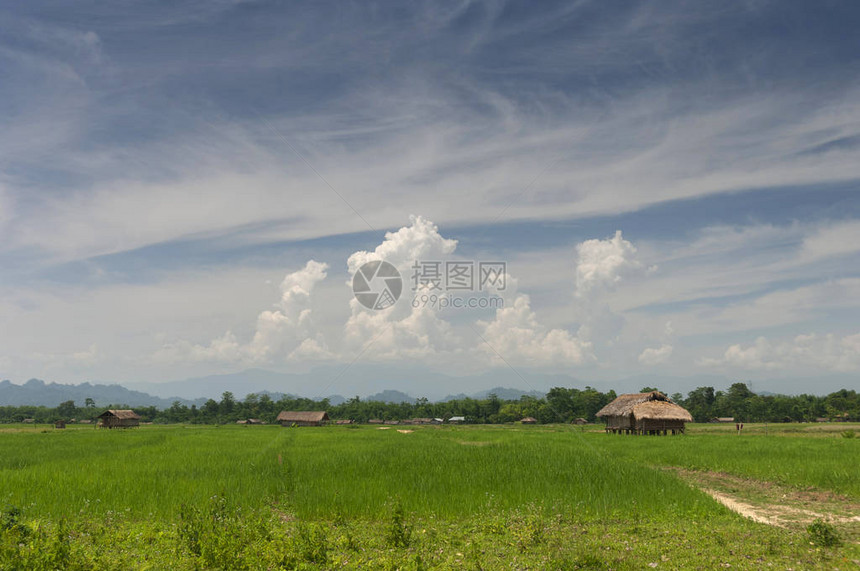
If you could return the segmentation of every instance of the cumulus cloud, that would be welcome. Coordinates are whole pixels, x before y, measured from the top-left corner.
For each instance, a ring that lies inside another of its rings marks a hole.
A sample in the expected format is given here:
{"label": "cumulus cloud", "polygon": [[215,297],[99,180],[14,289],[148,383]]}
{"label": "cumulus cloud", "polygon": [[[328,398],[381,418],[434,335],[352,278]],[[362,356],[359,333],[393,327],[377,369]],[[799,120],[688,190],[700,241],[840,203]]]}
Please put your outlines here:
{"label": "cumulus cloud", "polygon": [[495,319],[488,322],[480,321],[476,324],[482,329],[482,337],[486,342],[477,348],[495,359],[499,353],[505,361],[535,365],[556,364],[566,364],[579,365],[594,359],[591,343],[584,341],[562,329],[547,329],[538,323],[535,314],[531,309],[529,295],[519,294],[511,305],[503,308],[497,309]]}
{"label": "cumulus cloud", "polygon": [[672,355],[673,350],[673,346],[668,344],[664,344],[657,348],[647,348],[639,355],[638,360],[640,364],[651,366],[666,363]]}
{"label": "cumulus cloud", "polygon": [[383,241],[373,252],[357,251],[348,258],[347,264],[351,277],[360,266],[369,261],[384,260],[394,265],[404,277],[409,276],[409,271],[413,263],[417,260],[433,261],[443,259],[455,252],[457,245],[457,240],[443,238],[434,223],[421,216],[410,215],[409,220],[409,225],[401,228],[394,232],[387,232]]}
{"label": "cumulus cloud", "polygon": [[384,260],[395,266],[404,280],[402,297],[399,303],[385,310],[369,311],[354,299],[350,301],[351,314],[344,328],[344,339],[347,347],[352,350],[366,347],[368,358],[392,359],[425,357],[443,352],[455,351],[460,344],[448,322],[440,318],[437,311],[428,306],[413,307],[408,298],[413,286],[411,282],[411,268],[416,261],[441,261],[453,254],[457,246],[457,241],[442,237],[434,223],[420,216],[410,216],[410,223],[394,232],[387,232],[383,242],[372,251],[357,251],[348,258],[347,265],[351,278],[362,265],[370,261]]}
{"label": "cumulus cloud", "polygon": [[612,288],[621,281],[624,274],[642,266],[635,258],[637,250],[632,243],[622,238],[622,233],[619,229],[612,238],[603,240],[595,239],[585,241],[577,246],[578,257],[575,280],[577,296],[582,296],[598,288]]}
{"label": "cumulus cloud", "polygon": [[757,338],[753,344],[746,346],[736,344],[729,346],[720,358],[704,358],[699,361],[699,365],[713,367],[730,367],[748,370],[757,370],[772,371],[801,368],[818,368],[841,372],[848,372],[860,370],[860,333],[842,337],[832,334],[820,335],[814,334],[799,335],[790,340],[774,342],[764,337]]}
{"label": "cumulus cloud", "polygon": [[[326,277],[327,264],[310,260],[303,269],[289,274],[284,279],[280,287],[282,294],[277,309],[264,311],[258,316],[256,332],[247,349],[252,360],[263,361],[278,356],[290,358],[301,356],[306,357],[313,355],[322,356],[327,354],[325,342],[321,334],[316,331],[311,318],[311,295],[316,285]],[[299,353],[292,353],[300,349]]]}
{"label": "cumulus cloud", "polygon": [[[349,361],[357,355],[368,361],[409,360],[439,364],[473,360],[478,354],[482,361],[496,362],[499,353],[507,362],[534,366],[581,365],[596,360],[589,336],[594,327],[584,323],[575,333],[563,328],[545,326],[539,320],[528,295],[517,292],[517,281],[507,270],[505,291],[489,288],[488,294],[499,296],[504,302],[491,319],[472,322],[473,333],[462,321],[456,326],[450,316],[431,304],[412,304],[417,286],[411,279],[415,262],[446,261],[453,259],[458,241],[443,237],[433,222],[421,216],[411,216],[408,225],[386,234],[383,241],[371,251],[357,251],[348,257],[349,280],[344,284],[351,287],[354,274],[367,262],[384,260],[398,268],[404,283],[401,300],[386,309],[369,310],[353,298],[349,300],[349,315],[341,327],[336,346],[330,347],[313,317],[312,300],[316,286],[327,277],[327,264],[311,260],[301,269],[286,275],[280,287],[281,295],[276,307],[259,313],[252,338],[244,344],[231,331],[205,345],[182,340],[164,345],[154,358],[161,362],[192,361],[263,363],[312,360],[332,360]],[[637,267],[632,257],[636,249],[618,233],[612,240],[584,242],[580,248],[582,263],[593,267],[583,271],[584,288],[615,283],[626,268]]]}
{"label": "cumulus cloud", "polygon": [[182,361],[201,362],[235,362],[258,363],[287,360],[325,359],[332,357],[324,338],[312,320],[311,295],[317,284],[326,278],[328,265],[311,259],[304,268],[286,275],[280,286],[281,298],[276,304],[276,309],[262,311],[258,316],[254,336],[248,343],[242,344],[231,331],[205,345],[197,344],[184,340],[164,344],[152,357],[156,362],[169,363]]}
{"label": "cumulus cloud", "polygon": [[153,361],[160,363],[174,363],[182,361],[199,362],[232,362],[242,360],[246,354],[235,335],[228,331],[222,336],[213,340],[207,345],[194,344],[186,340],[179,340],[175,342],[166,343],[153,354]]}

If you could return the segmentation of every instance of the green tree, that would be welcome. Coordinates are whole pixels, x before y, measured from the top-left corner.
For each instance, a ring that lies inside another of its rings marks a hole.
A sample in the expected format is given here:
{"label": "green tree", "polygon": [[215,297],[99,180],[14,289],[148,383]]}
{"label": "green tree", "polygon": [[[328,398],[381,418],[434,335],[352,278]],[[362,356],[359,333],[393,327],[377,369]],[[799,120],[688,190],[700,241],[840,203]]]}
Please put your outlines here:
{"label": "green tree", "polygon": [[62,419],[69,419],[75,417],[77,409],[73,400],[63,402],[57,407],[56,411],[58,416]]}

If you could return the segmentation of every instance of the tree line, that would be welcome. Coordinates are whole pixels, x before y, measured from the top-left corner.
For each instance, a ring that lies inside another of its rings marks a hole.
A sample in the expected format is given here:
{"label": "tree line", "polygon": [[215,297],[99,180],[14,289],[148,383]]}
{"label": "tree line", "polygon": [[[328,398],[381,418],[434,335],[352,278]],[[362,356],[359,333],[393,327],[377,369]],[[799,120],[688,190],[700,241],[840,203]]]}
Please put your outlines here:
{"label": "tree line", "polygon": [[[583,389],[554,387],[543,397],[524,396],[515,400],[501,400],[494,393],[483,399],[464,398],[442,402],[431,402],[424,398],[417,398],[414,402],[392,403],[362,400],[357,396],[334,406],[326,399],[319,400],[285,397],[274,400],[267,394],[249,394],[241,401],[230,392],[223,393],[220,400],[210,399],[201,406],[188,406],[176,401],[170,408],[160,409],[153,406],[131,407],[121,404],[97,407],[89,397],[81,407],[73,401],[66,401],[53,408],[42,406],[0,406],[0,423],[12,423],[32,419],[36,423],[50,423],[60,420],[95,420],[106,408],[132,408],[145,422],[162,423],[218,424],[233,423],[239,420],[256,419],[272,424],[281,410],[326,410],[332,419],[348,419],[364,423],[371,419],[388,420],[465,417],[467,423],[494,424],[518,421],[525,417],[533,417],[540,423],[570,422],[580,417],[592,423],[597,420],[595,414],[618,395],[612,389],[604,393],[589,386]],[[843,389],[825,396],[807,395],[757,395],[745,383],[737,382],[723,392],[710,387],[699,387],[687,394],[675,393],[669,398],[688,410],[697,422],[707,422],[716,417],[730,417],[739,422],[794,422],[813,421],[819,418],[860,421],[860,396],[856,391]],[[659,389],[652,387],[643,387],[642,393]]]}

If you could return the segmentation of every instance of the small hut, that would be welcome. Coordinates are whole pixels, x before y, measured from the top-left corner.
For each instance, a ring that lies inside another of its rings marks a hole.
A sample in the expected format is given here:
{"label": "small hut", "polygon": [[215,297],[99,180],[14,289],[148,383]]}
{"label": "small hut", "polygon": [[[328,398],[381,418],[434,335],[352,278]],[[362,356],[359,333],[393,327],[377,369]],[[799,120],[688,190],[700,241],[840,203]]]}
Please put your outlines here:
{"label": "small hut", "polygon": [[692,422],[693,418],[688,411],[674,403],[658,390],[646,393],[637,393],[621,395],[597,412],[596,416],[605,420],[607,433],[646,434],[675,434],[684,432],[686,422]]}
{"label": "small hut", "polygon": [[577,425],[584,425],[588,424],[588,421],[584,418],[580,417],[575,419],[572,422],[572,424]]}
{"label": "small hut", "polygon": [[371,424],[379,425],[384,424],[384,421],[381,419],[372,419],[368,420],[368,423]]}
{"label": "small hut", "polygon": [[520,420],[521,424],[536,424],[537,422],[536,418],[530,417],[526,417]]}
{"label": "small hut", "polygon": [[448,419],[449,424],[455,424],[464,423],[466,419],[465,418],[464,416],[453,416]]}
{"label": "small hut", "polygon": [[275,420],[283,426],[321,426],[330,420],[326,411],[282,411]]}
{"label": "small hut", "polygon": [[65,429],[66,427],[66,422],[63,420],[57,420],[54,424],[55,429]]}
{"label": "small hut", "polygon": [[351,425],[355,422],[351,419],[340,419],[335,421],[336,426],[337,425]]}
{"label": "small hut", "polygon": [[140,416],[136,414],[133,410],[123,409],[113,409],[103,412],[99,417],[99,427],[111,429],[114,428],[123,428],[138,427],[140,423]]}

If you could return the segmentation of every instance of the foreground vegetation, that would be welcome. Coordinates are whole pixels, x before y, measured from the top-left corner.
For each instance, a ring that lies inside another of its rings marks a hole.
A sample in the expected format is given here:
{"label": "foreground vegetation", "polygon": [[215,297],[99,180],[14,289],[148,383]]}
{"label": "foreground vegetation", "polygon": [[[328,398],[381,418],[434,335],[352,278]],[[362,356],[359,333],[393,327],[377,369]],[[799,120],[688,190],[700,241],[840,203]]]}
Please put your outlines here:
{"label": "foreground vegetation", "polygon": [[0,569],[250,568],[537,569],[713,568],[728,564],[735,568],[846,568],[860,553],[852,541],[827,546],[810,544],[811,537],[805,529],[780,529],[750,522],[733,513],[662,466],[733,471],[802,487],[815,486],[860,500],[855,464],[860,454],[860,438],[750,435],[690,431],[686,437],[615,437],[567,426],[510,426],[416,427],[409,433],[365,427],[287,429],[274,426],[154,426],[125,431],[23,429],[18,425],[0,429]]}

